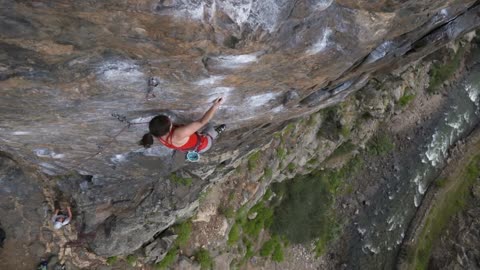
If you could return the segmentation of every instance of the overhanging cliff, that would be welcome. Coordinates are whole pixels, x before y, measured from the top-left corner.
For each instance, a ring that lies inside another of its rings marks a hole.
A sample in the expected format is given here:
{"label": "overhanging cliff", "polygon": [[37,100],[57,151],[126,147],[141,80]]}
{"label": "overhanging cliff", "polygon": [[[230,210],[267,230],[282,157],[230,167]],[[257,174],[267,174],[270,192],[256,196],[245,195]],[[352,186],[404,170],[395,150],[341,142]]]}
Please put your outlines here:
{"label": "overhanging cliff", "polygon": [[[236,161],[251,149],[263,144],[288,120],[312,113],[340,101],[366,84],[373,73],[386,72],[421,58],[480,25],[478,1],[380,1],[374,4],[369,1],[131,1],[65,1],[60,2],[40,1],[1,1],[0,22],[0,128],[1,150],[10,154],[13,159],[34,164],[56,181],[52,184],[77,203],[77,211],[87,231],[95,231],[97,236],[90,244],[94,251],[101,255],[125,254],[140,247],[180,217],[191,215],[200,190],[211,181],[219,181],[225,171],[216,168],[218,164],[227,165]],[[203,155],[201,164],[185,164],[169,150],[158,145],[146,151],[135,144],[146,130],[149,119],[159,113],[167,113],[181,123],[200,117],[212,100],[223,95],[226,100],[214,120],[218,123],[227,123],[228,129],[209,154]],[[181,173],[197,179],[190,188],[179,188],[167,181],[160,181],[181,168]],[[152,78],[159,82],[158,86],[148,85]]]}

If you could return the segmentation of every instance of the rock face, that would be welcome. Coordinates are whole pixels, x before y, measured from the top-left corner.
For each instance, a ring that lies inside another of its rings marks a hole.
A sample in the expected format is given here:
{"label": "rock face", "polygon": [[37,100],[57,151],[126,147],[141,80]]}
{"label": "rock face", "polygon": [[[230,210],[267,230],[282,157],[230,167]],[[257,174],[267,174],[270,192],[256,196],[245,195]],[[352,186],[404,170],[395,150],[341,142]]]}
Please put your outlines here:
{"label": "rock face", "polygon": [[[264,143],[287,120],[309,114],[340,101],[366,84],[372,74],[388,71],[422,57],[480,25],[478,1],[443,0],[377,1],[322,0],[318,1],[254,1],[250,0],[208,1],[185,0],[165,1],[63,1],[0,1],[0,128],[1,150],[10,154],[14,160],[35,164],[44,173],[53,176],[51,183],[76,202],[77,219],[85,233],[95,232],[96,237],[88,243],[95,253],[105,256],[128,254],[149,242],[177,219],[191,215],[196,206],[198,195],[209,182],[220,181],[229,165],[253,148]],[[161,146],[145,150],[135,144],[146,131],[148,121],[156,114],[165,113],[180,123],[199,118],[218,95],[226,98],[214,121],[228,124],[228,131],[199,164],[183,164],[183,157]],[[180,178],[194,178],[192,185],[182,186],[175,182]]]}
{"label": "rock face", "polygon": [[20,164],[12,160],[10,156],[0,152],[0,249],[0,253],[2,260],[0,260],[0,269],[32,269],[42,256],[46,249],[41,240],[52,240],[52,234],[42,226],[48,219],[46,204],[44,204],[45,196],[39,184],[41,178],[25,169],[25,164]]}

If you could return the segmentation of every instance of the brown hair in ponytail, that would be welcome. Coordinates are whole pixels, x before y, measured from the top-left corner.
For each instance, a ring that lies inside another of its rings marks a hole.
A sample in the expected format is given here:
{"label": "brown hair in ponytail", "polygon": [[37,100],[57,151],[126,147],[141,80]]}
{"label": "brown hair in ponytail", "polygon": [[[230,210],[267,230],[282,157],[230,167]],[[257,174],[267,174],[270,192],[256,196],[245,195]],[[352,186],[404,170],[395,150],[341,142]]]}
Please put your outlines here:
{"label": "brown hair in ponytail", "polygon": [[153,139],[154,139],[152,134],[150,133],[146,133],[139,142],[139,145],[141,145],[145,148],[150,148],[150,147],[153,143]]}
{"label": "brown hair in ponytail", "polygon": [[142,138],[139,144],[145,147],[145,148],[149,148],[153,143],[154,141],[154,137],[160,137],[166,134],[170,131],[171,122],[169,118],[170,117],[168,117],[164,115],[159,115],[155,117],[149,122],[149,133],[145,134]]}

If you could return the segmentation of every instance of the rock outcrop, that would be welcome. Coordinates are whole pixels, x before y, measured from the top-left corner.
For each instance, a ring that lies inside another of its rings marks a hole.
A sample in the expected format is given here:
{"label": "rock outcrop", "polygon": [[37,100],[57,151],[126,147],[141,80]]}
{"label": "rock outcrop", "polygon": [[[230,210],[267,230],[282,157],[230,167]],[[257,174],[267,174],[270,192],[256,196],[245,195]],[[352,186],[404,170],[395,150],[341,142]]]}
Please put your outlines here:
{"label": "rock outcrop", "polygon": [[[198,194],[210,183],[220,181],[231,165],[251,150],[269,141],[270,136],[288,120],[310,114],[340,101],[366,84],[373,74],[389,71],[421,58],[480,25],[478,1],[443,0],[377,1],[324,0],[320,1],[199,1],[189,0],[163,1],[65,1],[0,1],[0,87],[1,91],[0,150],[9,153],[13,160],[34,164],[45,174],[52,176],[49,185],[54,186],[76,202],[77,221],[85,234],[95,232],[96,237],[88,242],[92,250],[102,256],[125,255],[151,242],[155,236],[180,218],[189,217],[197,206]],[[219,123],[227,123],[228,131],[199,164],[183,164],[183,157],[161,146],[145,150],[136,144],[146,130],[149,119],[159,113],[167,114],[180,123],[200,117],[212,100],[223,95],[226,100],[215,119]],[[192,184],[186,187],[175,182],[179,179],[193,178]],[[38,182],[36,188],[44,187],[46,183]]]}

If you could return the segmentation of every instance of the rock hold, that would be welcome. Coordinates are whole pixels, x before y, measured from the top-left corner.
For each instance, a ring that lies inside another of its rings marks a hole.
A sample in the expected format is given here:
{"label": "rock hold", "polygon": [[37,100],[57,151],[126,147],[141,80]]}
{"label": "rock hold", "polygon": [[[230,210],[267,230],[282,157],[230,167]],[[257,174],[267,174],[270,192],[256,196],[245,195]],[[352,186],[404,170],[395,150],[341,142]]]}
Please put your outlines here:
{"label": "rock hold", "polygon": [[156,263],[161,261],[165,256],[170,248],[172,247],[173,243],[177,237],[177,235],[171,235],[169,236],[163,237],[155,240],[151,243],[147,245],[144,249],[147,263]]}

